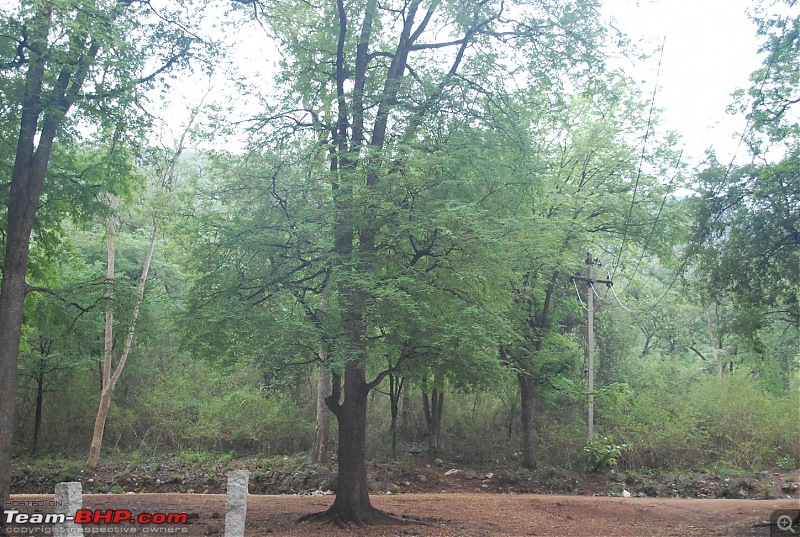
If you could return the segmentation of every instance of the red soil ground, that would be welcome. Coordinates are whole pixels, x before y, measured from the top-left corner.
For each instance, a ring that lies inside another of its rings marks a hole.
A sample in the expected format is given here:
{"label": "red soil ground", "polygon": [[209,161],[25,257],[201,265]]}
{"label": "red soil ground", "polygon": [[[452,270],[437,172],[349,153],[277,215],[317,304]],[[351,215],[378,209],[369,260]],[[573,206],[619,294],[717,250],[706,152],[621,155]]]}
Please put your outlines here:
{"label": "red soil ground", "polygon": [[[767,500],[631,498],[513,494],[446,493],[442,494],[424,494],[376,495],[372,498],[374,506],[399,516],[408,515],[418,518],[426,524],[388,525],[340,529],[336,526],[295,522],[303,515],[326,509],[332,502],[332,496],[275,496],[249,495],[246,537],[331,535],[336,536],[459,536],[467,537],[528,536],[762,536],[791,534],[763,524],[776,509],[800,509],[800,499]],[[225,496],[218,494],[105,494],[83,496],[83,507],[91,509],[127,509],[135,513],[189,513],[189,525],[153,527],[130,525],[115,528],[129,534],[148,534],[200,536],[223,536],[224,530]],[[13,495],[14,502],[52,501],[53,495]],[[41,536],[43,528],[32,526],[5,529],[6,534],[30,534],[36,529]],[[90,528],[93,535],[123,534],[112,526]],[[52,512],[52,507],[20,507],[21,512]]]}

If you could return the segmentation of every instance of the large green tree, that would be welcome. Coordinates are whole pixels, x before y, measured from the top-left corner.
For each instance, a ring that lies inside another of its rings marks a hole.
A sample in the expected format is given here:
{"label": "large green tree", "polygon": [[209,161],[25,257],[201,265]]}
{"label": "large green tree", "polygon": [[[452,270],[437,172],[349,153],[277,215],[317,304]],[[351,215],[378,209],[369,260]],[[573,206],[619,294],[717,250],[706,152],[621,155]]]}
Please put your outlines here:
{"label": "large green tree", "polygon": [[10,174],[6,201],[2,279],[0,294],[0,503],[6,502],[10,489],[10,463],[15,391],[24,301],[28,290],[26,279],[32,232],[39,208],[49,200],[48,169],[52,157],[62,151],[72,138],[79,136],[78,125],[90,132],[91,126],[105,133],[118,132],[112,138],[121,145],[131,135],[137,114],[134,104],[141,96],[141,90],[169,69],[187,61],[196,40],[185,26],[168,21],[177,20],[178,14],[155,16],[151,4],[130,1],[106,2],[60,0],[21,2],[11,9],[4,7],[0,23],[0,101],[4,109],[3,129],[4,155]]}
{"label": "large green tree", "polygon": [[[365,442],[368,393],[390,372],[386,369],[368,380],[368,366],[373,356],[373,336],[385,323],[379,307],[384,296],[399,297],[404,286],[437,286],[425,280],[431,272],[422,268],[462,254],[457,234],[468,233],[475,214],[461,215],[442,202],[436,210],[450,218],[449,228],[430,228],[398,237],[395,233],[397,201],[413,208],[419,192],[404,185],[408,173],[425,174],[425,168],[414,170],[409,162],[445,117],[457,118],[470,129],[491,128],[492,118],[507,108],[506,94],[513,85],[531,86],[558,101],[574,80],[601,64],[599,50],[604,34],[595,2],[582,0],[557,2],[484,0],[477,2],[438,0],[325,2],[317,5],[295,0],[260,4],[251,0],[244,3],[268,14],[263,18],[283,54],[281,97],[262,119],[263,130],[282,140],[301,138],[320,147],[328,170],[314,173],[318,186],[327,188],[331,249],[326,275],[340,328],[335,331],[333,386],[327,403],[339,423],[339,479],[336,500],[326,516],[338,521],[370,522],[380,517],[368,500]],[[458,188],[458,176],[433,184],[450,190],[455,199],[474,199],[475,191],[466,196]],[[469,282],[454,282],[438,291],[458,296]],[[436,296],[420,297],[415,307],[435,308]],[[386,262],[391,257],[406,259],[401,271]],[[491,195],[491,188],[483,188],[483,196]],[[472,336],[465,330],[461,342]],[[427,172],[435,179],[435,168]]]}
{"label": "large green tree", "polygon": [[797,120],[800,68],[800,17],[796,1],[768,3],[757,10],[754,19],[762,40],[763,66],[751,74],[751,88],[737,92],[735,111],[747,114],[747,129],[741,136],[752,158],[751,164],[720,163],[712,153],[697,177],[697,195],[692,201],[697,224],[691,253],[696,254],[697,268],[706,281],[705,291],[711,302],[732,305],[727,331],[749,335],[752,346],[757,349],[759,331],[776,322],[796,324],[800,321],[800,290],[795,276],[800,266],[800,131]]}

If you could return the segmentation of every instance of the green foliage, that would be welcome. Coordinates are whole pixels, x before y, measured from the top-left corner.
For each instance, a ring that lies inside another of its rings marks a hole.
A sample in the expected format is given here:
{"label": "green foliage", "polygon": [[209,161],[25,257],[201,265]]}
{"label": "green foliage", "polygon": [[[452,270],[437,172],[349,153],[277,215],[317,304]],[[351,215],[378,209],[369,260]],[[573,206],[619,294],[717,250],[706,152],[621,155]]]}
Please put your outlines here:
{"label": "green foliage", "polygon": [[264,454],[283,453],[292,453],[308,449],[313,431],[313,423],[304,416],[302,411],[285,396],[278,394],[268,397],[264,391],[249,387],[243,387],[228,393],[223,397],[212,401],[200,408],[197,421],[187,432],[188,437],[199,444],[220,449],[230,449],[235,447],[240,450],[256,451]]}
{"label": "green foliage", "polygon": [[[453,76],[441,68],[441,50],[420,48],[409,55],[415,71],[384,84],[400,2],[375,2],[374,39],[361,94],[347,80],[341,96],[335,95],[337,14],[333,3],[271,2],[264,20],[283,54],[278,93],[249,136],[253,146],[243,154],[195,152],[180,165],[175,206],[158,192],[166,163],[129,140],[146,122],[127,87],[86,84],[81,109],[69,117],[53,155],[34,235],[29,283],[43,289],[28,293],[20,368],[18,438],[30,441],[37,381],[46,378],[42,451],[84,452],[96,403],[104,305],[104,194],[120,194],[129,202],[117,234],[118,254],[114,307],[119,326],[127,324],[153,213],[164,214],[165,244],[156,253],[133,356],[109,418],[108,433],[116,450],[146,458],[172,453],[177,464],[224,464],[240,453],[276,456],[263,464],[294,469],[312,438],[313,395],[307,375],[323,352],[333,373],[341,374],[349,362],[363,367],[370,381],[389,370],[403,376],[409,386],[445,388],[444,445],[450,456],[476,461],[510,459],[520,436],[516,374],[533,380],[535,458],[549,465],[667,469],[725,467],[793,469],[800,457],[795,431],[798,420],[798,219],[800,163],[795,115],[787,113],[797,99],[797,19],[756,13],[769,61],[740,98],[756,132],[748,139],[754,154],[766,155],[771,142],[785,146],[780,158],[731,168],[710,157],[688,202],[671,196],[682,179],[671,137],[659,138],[634,83],[603,71],[598,47],[605,32],[597,23],[592,2],[528,2],[513,38],[509,19],[488,16],[494,4],[443,0],[429,23],[444,34],[458,33],[487,16]],[[118,4],[52,3],[64,39],[53,41],[53,60],[68,58],[71,31],[95,32],[102,45],[96,71],[121,85],[138,79],[142,65],[182,56],[196,43],[140,3],[105,27]],[[583,310],[567,277],[583,269],[586,249],[609,252],[622,298],[636,313],[621,310],[608,295],[597,315],[596,419],[602,434],[586,444]],[[22,71],[8,68],[0,80],[0,170],[9,176],[20,109]],[[16,36],[34,20],[36,5],[0,9],[0,65],[14,61]],[[716,302],[724,356],[734,367],[718,380],[704,312]],[[384,400],[370,406],[370,454],[386,453],[388,418]],[[375,123],[380,107],[387,108],[385,141],[353,140],[355,119]],[[400,442],[420,443],[423,418],[416,401]],[[363,118],[344,107],[347,136],[335,130],[339,98],[354,106],[361,98]],[[352,24],[343,44],[347,62],[355,57],[358,36]],[[346,4],[346,16],[361,25],[366,2]],[[687,272],[677,258],[685,250],[696,263]],[[492,40],[503,33],[509,41],[494,47]],[[510,92],[509,79],[527,88]],[[648,146],[634,145],[647,132]]]}
{"label": "green foliage", "polygon": [[596,435],[589,440],[584,448],[584,452],[587,458],[586,468],[591,471],[596,471],[602,467],[612,468],[616,468],[619,459],[623,453],[631,449],[631,445],[627,444],[616,444],[611,436]]}
{"label": "green foliage", "polygon": [[781,457],[793,457],[796,461],[800,455],[800,446],[796,434],[796,424],[800,418],[800,398],[796,391],[782,397],[769,394],[745,378],[734,376],[719,382],[709,378],[694,388],[691,396],[699,410],[700,425],[709,437],[709,454],[712,458],[728,461],[738,468],[761,469],[773,467]]}
{"label": "green foliage", "polygon": [[730,331],[755,334],[770,323],[783,319],[790,324],[800,318],[800,288],[792,275],[800,264],[800,239],[796,209],[800,202],[800,180],[797,171],[800,167],[800,149],[794,149],[776,164],[750,165],[729,170],[712,159],[699,177],[701,192],[695,204],[695,214],[698,224],[695,241],[698,246],[698,265],[707,282],[709,295],[721,303],[727,297],[739,307]]}

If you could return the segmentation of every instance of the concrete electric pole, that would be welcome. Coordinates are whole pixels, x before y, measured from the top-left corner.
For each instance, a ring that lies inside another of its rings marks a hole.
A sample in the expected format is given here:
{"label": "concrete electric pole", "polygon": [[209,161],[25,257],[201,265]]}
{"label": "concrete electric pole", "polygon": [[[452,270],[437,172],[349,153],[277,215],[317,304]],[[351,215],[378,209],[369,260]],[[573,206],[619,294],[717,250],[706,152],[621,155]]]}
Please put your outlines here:
{"label": "concrete electric pole", "polygon": [[588,313],[586,354],[588,373],[588,414],[587,418],[588,432],[588,438],[592,440],[594,432],[594,317],[594,284],[599,283],[604,284],[610,288],[614,283],[609,279],[604,280],[594,279],[592,272],[592,266],[603,266],[602,262],[597,258],[593,258],[590,252],[587,252],[587,256],[585,262],[587,266],[587,272],[586,277],[576,275],[570,278],[571,282],[581,281],[587,283],[587,304],[586,308]]}

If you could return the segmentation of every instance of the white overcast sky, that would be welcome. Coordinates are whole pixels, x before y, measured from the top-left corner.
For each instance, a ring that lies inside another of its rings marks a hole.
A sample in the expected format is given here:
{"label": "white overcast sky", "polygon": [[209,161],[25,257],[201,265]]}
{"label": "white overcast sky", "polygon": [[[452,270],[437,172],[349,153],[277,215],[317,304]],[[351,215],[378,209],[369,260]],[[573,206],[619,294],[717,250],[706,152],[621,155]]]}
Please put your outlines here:
{"label": "white overcast sky", "polygon": [[[744,146],[737,150],[738,135],[745,127],[745,118],[727,114],[726,109],[732,102],[731,93],[738,88],[749,87],[749,74],[760,66],[762,59],[757,52],[760,44],[755,35],[756,28],[745,12],[757,5],[754,0],[603,0],[601,15],[628,35],[644,51],[657,51],[663,41],[664,47],[655,104],[662,109],[663,128],[678,132],[684,145],[684,161],[691,166],[698,164],[707,148],[713,147],[721,162],[729,162],[735,153],[739,161],[746,160],[747,156]],[[260,29],[254,27],[238,36],[239,45],[228,57],[243,65],[242,71],[250,75],[259,72],[262,83],[270,80],[275,68],[275,57]],[[659,56],[657,52],[648,59],[624,65],[645,93],[649,97],[655,88]],[[208,83],[195,81],[174,85],[171,114],[184,115],[187,105],[197,104]],[[214,99],[220,99],[220,93],[225,94],[224,83],[217,81]],[[257,111],[251,102],[245,107],[249,113]],[[229,94],[221,98],[223,102],[231,100]],[[175,128],[174,118],[169,123]]]}
{"label": "white overcast sky", "polygon": [[[645,50],[652,50],[664,43],[663,57],[658,82],[656,106],[663,109],[663,117],[666,127],[679,133],[685,146],[683,160],[693,165],[699,162],[707,148],[713,147],[721,162],[728,162],[735,154],[739,162],[747,157],[744,147],[737,148],[738,136],[746,126],[743,116],[733,117],[725,111],[732,101],[731,94],[735,89],[749,87],[749,76],[763,61],[757,52],[760,44],[755,34],[756,26],[745,14],[757,4],[751,0],[604,0],[602,12],[605,17],[616,19],[618,27],[634,40],[645,39]],[[655,56],[630,68],[630,72],[649,96],[655,87],[659,56]]]}

